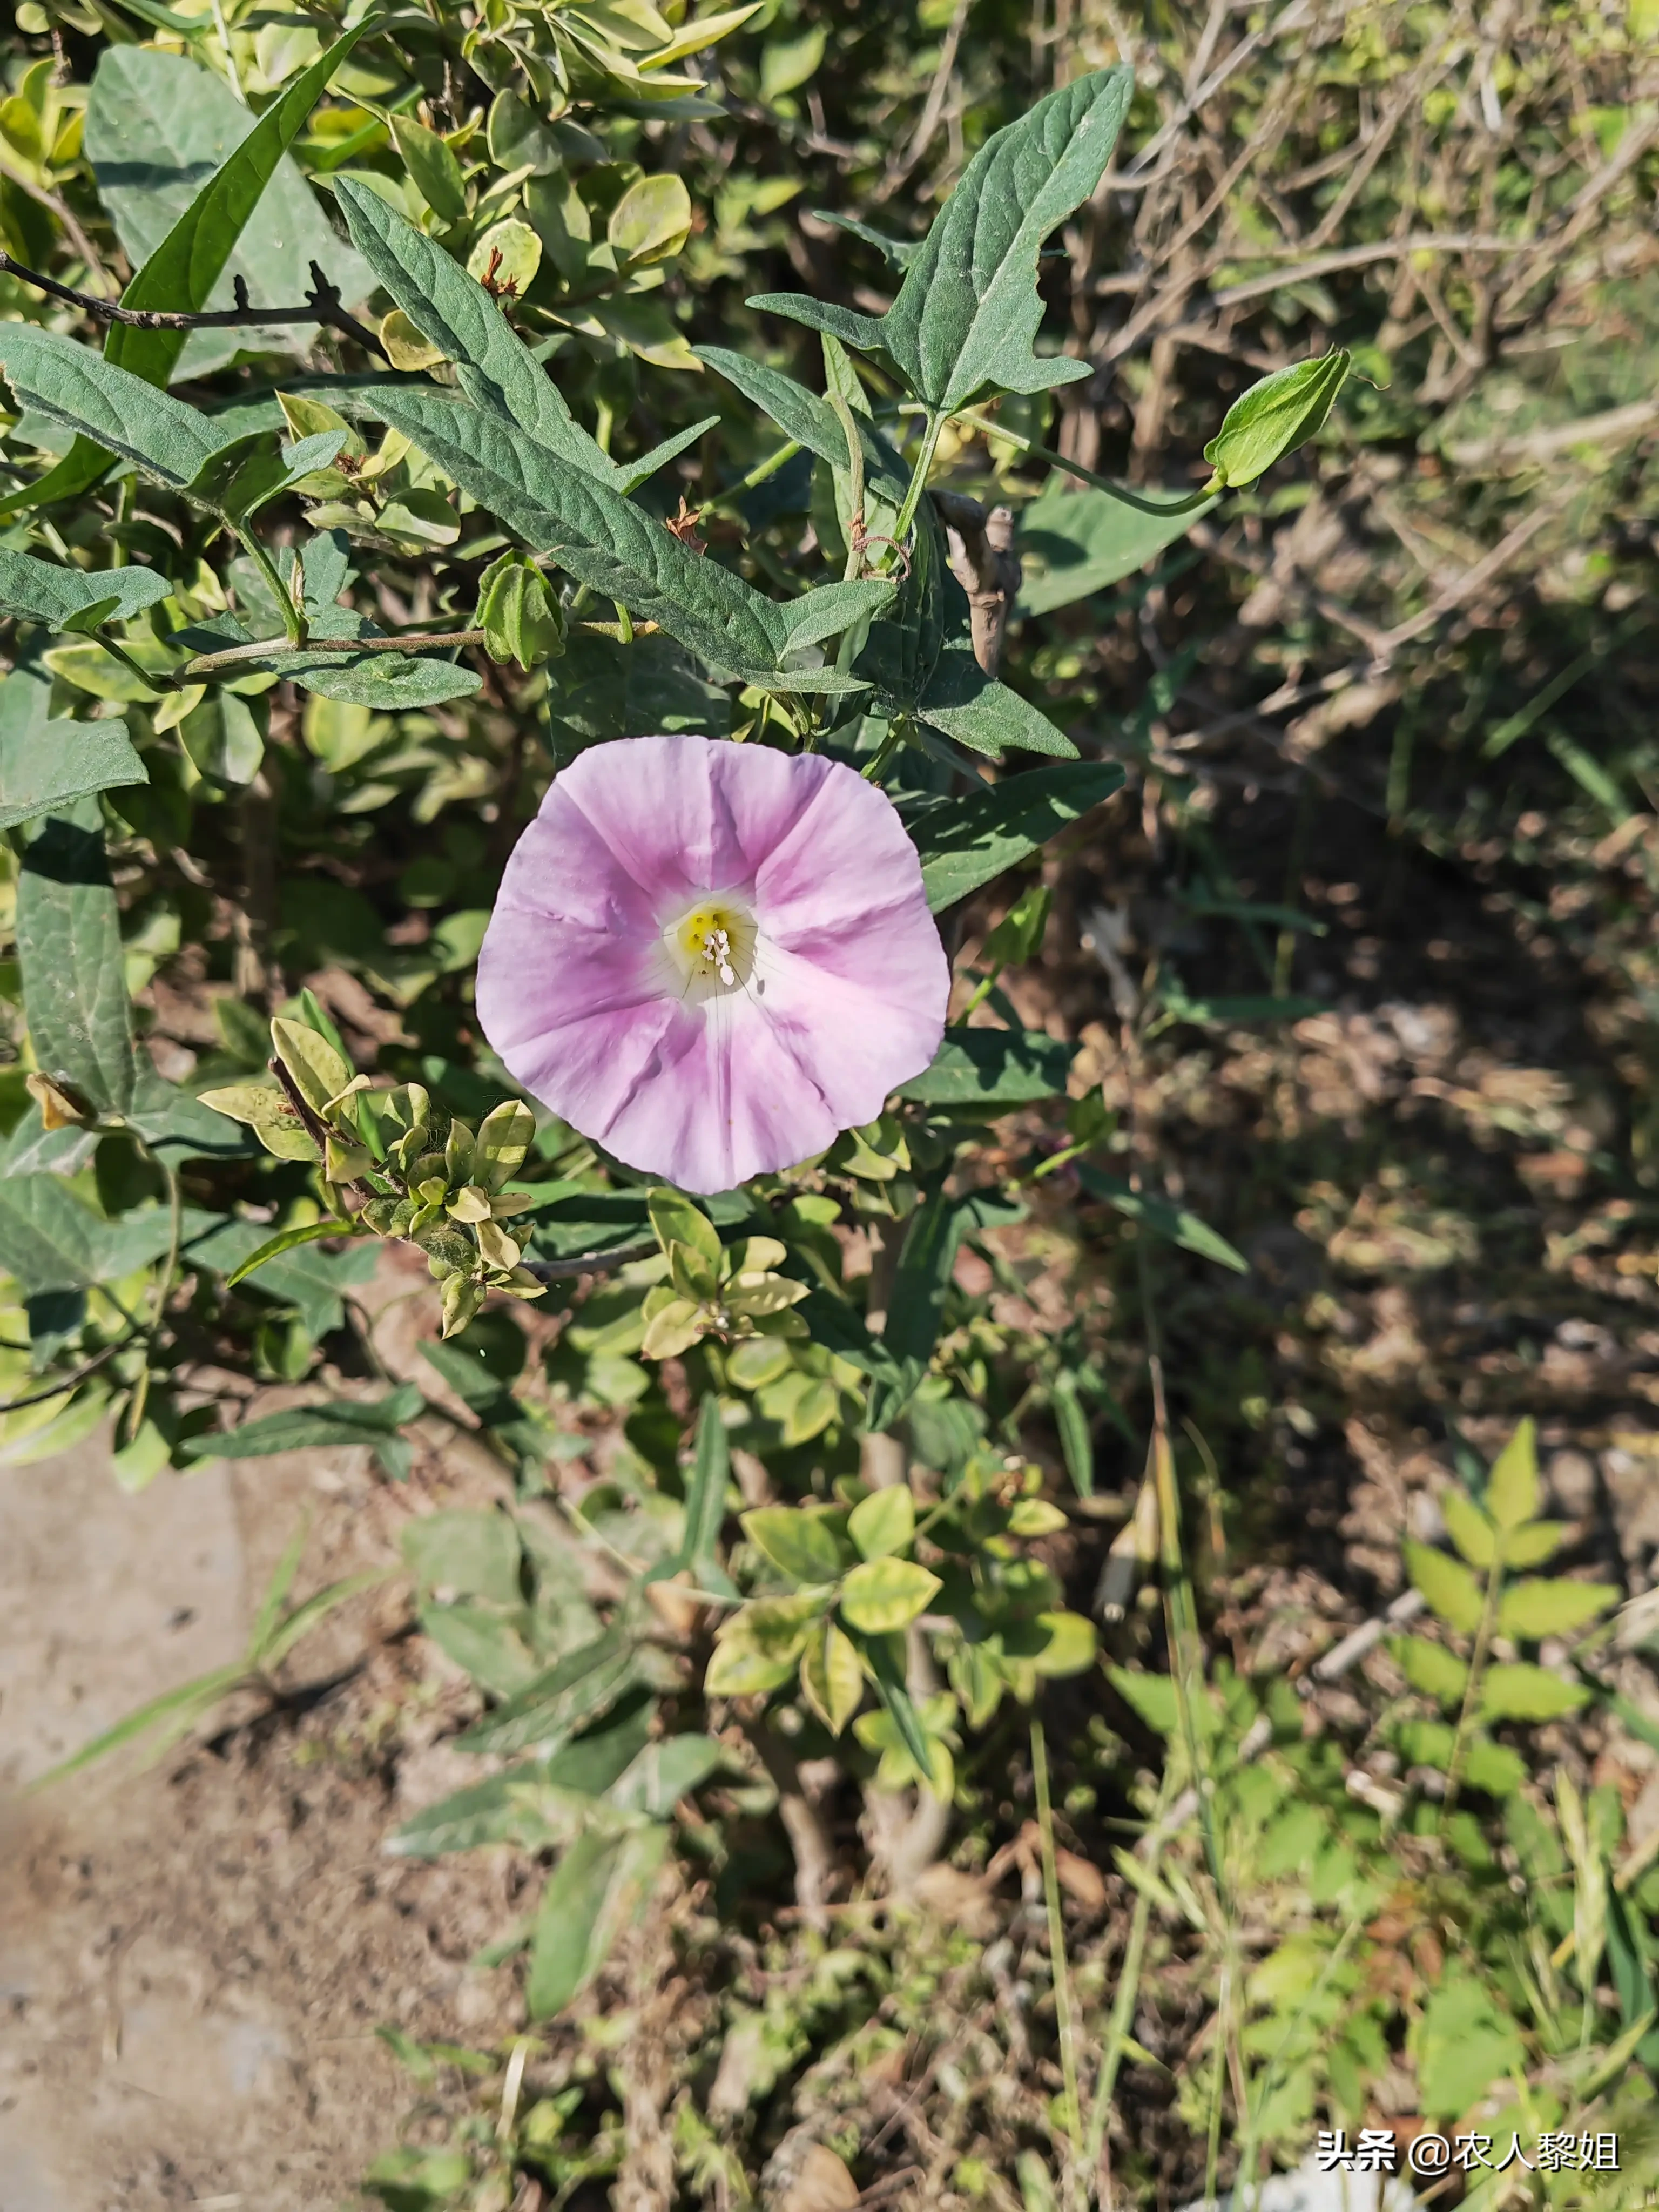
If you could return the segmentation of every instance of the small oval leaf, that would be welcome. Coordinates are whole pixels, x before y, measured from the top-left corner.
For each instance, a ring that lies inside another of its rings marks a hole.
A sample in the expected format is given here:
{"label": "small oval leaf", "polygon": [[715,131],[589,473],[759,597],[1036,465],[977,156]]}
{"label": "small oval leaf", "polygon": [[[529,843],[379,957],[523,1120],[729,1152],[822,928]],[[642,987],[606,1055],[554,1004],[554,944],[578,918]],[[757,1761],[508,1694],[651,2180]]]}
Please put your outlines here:
{"label": "small oval leaf", "polygon": [[902,1629],[922,1613],[941,1586],[939,1579],[917,1563],[884,1557],[861,1564],[848,1571],[842,1586],[840,1612],[849,1626],[866,1635],[887,1634]]}

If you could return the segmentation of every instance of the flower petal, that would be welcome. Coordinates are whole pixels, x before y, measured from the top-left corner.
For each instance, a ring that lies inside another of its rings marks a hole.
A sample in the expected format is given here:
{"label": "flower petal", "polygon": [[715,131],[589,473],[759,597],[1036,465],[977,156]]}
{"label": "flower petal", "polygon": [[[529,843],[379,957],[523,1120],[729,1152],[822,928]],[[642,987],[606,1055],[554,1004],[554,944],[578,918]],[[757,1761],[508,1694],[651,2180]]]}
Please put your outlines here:
{"label": "flower petal", "polygon": [[[949,969],[930,919],[925,939],[908,945],[897,935],[848,930],[815,941],[810,956],[769,945],[757,964],[754,988],[775,1037],[823,1100],[836,1131],[876,1120],[890,1092],[930,1066],[942,1040]],[[796,1160],[823,1148],[818,1143],[796,1146]]]}
{"label": "flower petal", "polygon": [[663,1175],[684,1189],[702,1194],[732,1189],[751,1176],[791,1166],[829,1146],[840,1127],[823,1095],[753,999],[736,993],[677,1014],[662,1036],[649,1079],[639,1082],[603,1132],[592,1132],[617,1158],[642,1170]]}
{"label": "flower petal", "polygon": [[817,773],[799,779],[805,803],[788,828],[777,836],[757,872],[757,893],[769,936],[805,951],[817,934],[845,924],[871,923],[872,941],[884,938],[890,917],[914,917],[917,945],[923,928],[938,945],[937,930],[928,915],[918,854],[893,805],[884,793],[842,763],[810,757],[793,765]]}
{"label": "flower petal", "polygon": [[732,889],[752,884],[756,868],[800,805],[791,792],[788,757],[759,747],[744,757],[728,743],[696,737],[656,736],[592,746],[563,771],[555,786],[582,814],[591,829],[659,911],[712,889]]}
{"label": "flower petal", "polygon": [[[549,789],[537,817],[526,828],[504,871],[495,912],[517,909],[599,932],[654,932],[655,902],[611,844],[576,803],[568,781],[574,771],[568,771]],[[557,957],[558,938],[549,936],[538,967]]]}

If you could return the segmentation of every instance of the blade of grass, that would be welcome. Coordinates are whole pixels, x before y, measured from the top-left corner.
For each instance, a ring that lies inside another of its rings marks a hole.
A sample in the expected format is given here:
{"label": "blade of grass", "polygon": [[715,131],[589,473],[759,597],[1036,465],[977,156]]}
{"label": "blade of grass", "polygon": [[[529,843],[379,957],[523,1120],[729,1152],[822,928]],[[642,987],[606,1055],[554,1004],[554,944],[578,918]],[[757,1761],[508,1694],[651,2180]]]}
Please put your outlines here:
{"label": "blade of grass", "polygon": [[1030,1740],[1056,2014],[1061,2056],[1068,2159],[1067,2197],[1073,2196],[1080,2164],[1083,2139],[1077,2046],[1077,2030],[1059,1888],[1045,1736],[1041,1723],[1034,1718],[1030,1724]]}
{"label": "blade of grass", "polygon": [[159,1696],[128,1716],[28,1785],[31,1790],[39,1790],[84,1768],[166,1721],[203,1712],[246,1680],[246,1666],[241,1661],[210,1672]]}

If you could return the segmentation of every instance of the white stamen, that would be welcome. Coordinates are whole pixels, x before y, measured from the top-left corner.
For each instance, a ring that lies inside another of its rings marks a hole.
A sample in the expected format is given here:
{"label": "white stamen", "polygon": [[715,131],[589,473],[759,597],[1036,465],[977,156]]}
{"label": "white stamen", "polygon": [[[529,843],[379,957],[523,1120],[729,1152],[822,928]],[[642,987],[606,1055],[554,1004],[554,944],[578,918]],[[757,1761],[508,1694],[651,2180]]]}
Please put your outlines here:
{"label": "white stamen", "polygon": [[705,956],[715,966],[720,982],[727,988],[734,988],[738,980],[732,963],[729,934],[725,928],[718,928],[710,932],[705,940],[704,947]]}

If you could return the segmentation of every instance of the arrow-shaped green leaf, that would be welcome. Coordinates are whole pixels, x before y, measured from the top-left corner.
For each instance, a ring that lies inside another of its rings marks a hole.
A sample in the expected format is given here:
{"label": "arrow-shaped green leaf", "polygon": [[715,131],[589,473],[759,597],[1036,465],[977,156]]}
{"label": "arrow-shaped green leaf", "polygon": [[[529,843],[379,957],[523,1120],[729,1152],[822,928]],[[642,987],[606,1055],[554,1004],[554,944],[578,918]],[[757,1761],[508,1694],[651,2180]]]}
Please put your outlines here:
{"label": "arrow-shaped green leaf", "polygon": [[1091,195],[1107,167],[1132,93],[1133,72],[1123,67],[1086,76],[1050,94],[1021,119],[994,135],[971,162],[915,255],[891,308],[877,319],[793,295],[765,295],[748,301],[832,334],[864,351],[884,350],[915,396],[937,414],[951,414],[987,391],[1036,393],[1089,375],[1088,364],[1066,357],[1039,357],[1033,348],[1042,311],[1036,281],[1039,250],[1047,236]]}

